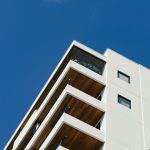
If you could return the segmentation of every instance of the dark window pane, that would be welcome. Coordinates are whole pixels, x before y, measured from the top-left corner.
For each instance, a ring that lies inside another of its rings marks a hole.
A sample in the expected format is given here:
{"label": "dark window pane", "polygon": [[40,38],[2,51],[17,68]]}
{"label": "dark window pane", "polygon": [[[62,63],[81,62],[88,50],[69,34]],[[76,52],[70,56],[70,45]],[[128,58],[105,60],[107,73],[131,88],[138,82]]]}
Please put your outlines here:
{"label": "dark window pane", "polygon": [[127,75],[119,71],[118,72],[118,78],[119,78],[129,83],[130,83],[130,76]]}
{"label": "dark window pane", "polygon": [[130,100],[119,95],[118,96],[118,103],[119,103],[131,109],[131,101]]}

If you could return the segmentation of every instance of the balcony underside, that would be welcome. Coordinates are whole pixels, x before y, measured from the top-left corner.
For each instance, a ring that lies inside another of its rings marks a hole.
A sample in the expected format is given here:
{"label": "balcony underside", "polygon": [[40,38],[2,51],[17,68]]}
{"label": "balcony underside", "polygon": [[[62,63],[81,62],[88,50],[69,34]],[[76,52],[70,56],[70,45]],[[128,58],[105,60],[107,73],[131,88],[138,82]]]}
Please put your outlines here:
{"label": "balcony underside", "polygon": [[[87,150],[99,150],[100,146],[102,146],[105,140],[105,136],[103,132],[82,121],[79,120],[74,117],[69,115],[69,114],[64,113],[59,120],[55,126],[38,149],[40,150],[51,149],[56,149],[59,145],[61,142],[62,146],[63,146],[69,149],[73,149],[79,147],[77,146],[81,146],[79,149],[82,147],[85,149],[87,148]],[[92,146],[87,147],[85,146],[89,144]],[[27,148],[26,150],[28,150]],[[95,149],[92,149],[93,148]]]}
{"label": "balcony underside", "polygon": [[63,125],[59,131],[56,135],[55,137],[46,149],[47,150],[53,150],[53,149],[55,150],[62,139],[61,145],[66,148],[72,150],[99,150],[103,144],[103,142],[99,141],[96,139],[85,134],[84,133],[77,130],[66,124],[63,124]]}
{"label": "balcony underside", "polygon": [[93,107],[88,104],[85,103],[69,95],[67,95],[57,110],[53,116],[53,120],[55,121],[52,121],[51,119],[51,124],[53,124],[52,122],[56,122],[58,117],[63,113],[61,112],[66,112],[72,116],[73,116],[78,119],[88,123],[89,124],[93,126],[96,124],[99,119],[100,118],[101,118],[104,113],[104,112]]}

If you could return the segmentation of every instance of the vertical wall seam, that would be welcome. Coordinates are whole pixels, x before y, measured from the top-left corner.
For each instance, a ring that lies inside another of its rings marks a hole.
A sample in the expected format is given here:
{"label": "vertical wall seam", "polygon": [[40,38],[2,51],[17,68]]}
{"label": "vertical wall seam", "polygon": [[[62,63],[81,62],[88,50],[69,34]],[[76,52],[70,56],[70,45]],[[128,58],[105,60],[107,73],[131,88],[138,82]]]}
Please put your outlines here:
{"label": "vertical wall seam", "polygon": [[141,67],[139,64],[138,66],[139,79],[140,93],[140,97],[141,111],[141,116],[142,124],[142,128],[143,142],[143,146],[144,150],[146,150],[145,136],[145,132],[144,123],[144,118],[143,105],[143,96],[142,83],[141,69]]}

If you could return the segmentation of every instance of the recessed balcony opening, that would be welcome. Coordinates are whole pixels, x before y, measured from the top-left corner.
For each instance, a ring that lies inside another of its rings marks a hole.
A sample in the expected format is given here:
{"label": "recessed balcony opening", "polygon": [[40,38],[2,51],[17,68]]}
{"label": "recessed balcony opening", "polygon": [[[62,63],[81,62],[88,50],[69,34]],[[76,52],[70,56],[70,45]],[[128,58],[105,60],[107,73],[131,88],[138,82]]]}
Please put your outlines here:
{"label": "recessed balcony opening", "polygon": [[103,143],[103,142],[96,139],[70,126],[66,124],[64,124],[59,131],[55,136],[51,143],[50,143],[46,149],[47,150],[53,149],[57,149],[60,143],[63,147],[70,149],[71,150],[100,150],[101,147],[102,149]]}
{"label": "recessed balcony opening", "polygon": [[38,149],[47,136],[51,131],[54,127],[57,122],[63,114],[64,112],[86,123],[100,130],[100,124],[99,124],[102,119],[104,112],[86,103],[82,102],[82,101],[75,98],[69,95],[67,95],[64,99],[55,113],[51,119],[50,119],[42,133],[38,138],[38,140],[34,143],[33,148],[34,149]]}

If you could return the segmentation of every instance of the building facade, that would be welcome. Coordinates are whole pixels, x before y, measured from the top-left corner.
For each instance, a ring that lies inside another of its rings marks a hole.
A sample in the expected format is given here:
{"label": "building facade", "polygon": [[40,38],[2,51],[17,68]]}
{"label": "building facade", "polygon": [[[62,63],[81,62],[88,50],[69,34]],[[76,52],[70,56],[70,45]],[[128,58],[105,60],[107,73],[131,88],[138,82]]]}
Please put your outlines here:
{"label": "building facade", "polygon": [[106,49],[103,55],[76,41],[73,41],[54,71],[41,91],[16,130],[8,142],[4,149],[7,150],[57,150],[149,150],[150,148],[150,70],[149,69],[126,58],[110,49]]}

